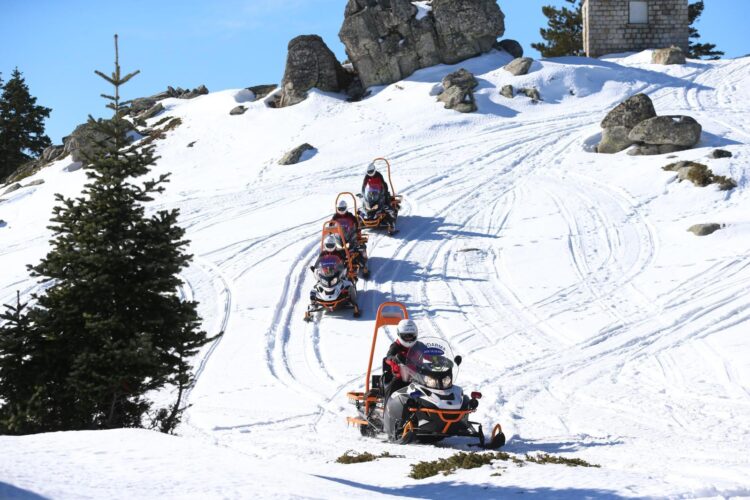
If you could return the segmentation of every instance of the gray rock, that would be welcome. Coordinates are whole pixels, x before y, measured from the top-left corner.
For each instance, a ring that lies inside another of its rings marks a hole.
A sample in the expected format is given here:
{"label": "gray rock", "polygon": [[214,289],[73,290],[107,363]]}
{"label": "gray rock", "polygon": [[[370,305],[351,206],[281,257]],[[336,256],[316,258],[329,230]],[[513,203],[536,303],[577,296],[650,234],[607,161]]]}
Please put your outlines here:
{"label": "gray rock", "polygon": [[501,95],[509,99],[513,99],[514,97],[514,89],[512,85],[506,85],[504,86],[503,86],[500,92]]}
{"label": "gray rock", "polygon": [[446,109],[452,109],[459,112],[466,113],[473,112],[477,110],[475,99],[472,90],[478,86],[478,82],[472,73],[463,68],[444,77],[442,81],[444,91],[436,98],[440,101],[444,103]]}
{"label": "gray rock", "polygon": [[145,111],[151,108],[157,104],[157,100],[151,97],[146,97],[142,98],[137,98],[132,101],[130,105],[130,115],[136,115]]}
{"label": "gray rock", "polygon": [[65,153],[63,145],[53,145],[44,149],[41,155],[41,160],[46,163],[49,163],[61,158]]}
{"label": "gray rock", "polygon": [[274,84],[264,84],[262,85],[258,85],[249,87],[246,89],[254,93],[255,100],[261,99],[265,97],[278,88],[278,85]]}
{"label": "gray rock", "polygon": [[642,142],[648,144],[664,145],[669,144],[678,146],[691,147],[697,144],[700,140],[702,129],[701,125],[694,119],[688,116],[659,116],[644,121],[635,126],[628,136],[635,142]]}
{"label": "gray rock", "polygon": [[285,72],[282,82],[282,90],[275,107],[284,107],[297,104],[307,98],[307,91],[313,88],[317,88],[322,91],[337,92],[347,88],[350,78],[332,52],[318,35],[303,35],[292,39],[289,43]]}
{"label": "gray rock", "polygon": [[[104,143],[106,139],[105,135],[95,129],[91,121],[78,126],[70,135],[63,138],[63,146],[66,154],[71,154],[72,161],[77,162],[88,163],[86,158],[92,155],[96,151],[101,149],[100,143]],[[99,118],[99,123],[103,120]],[[110,140],[112,146],[114,142]]]}
{"label": "gray rock", "polygon": [[617,153],[623,151],[633,145],[634,143],[628,136],[630,129],[623,126],[616,126],[603,129],[602,139],[597,148],[597,153],[610,154]]}
{"label": "gray rock", "polygon": [[43,179],[38,179],[33,181],[32,181],[24,185],[23,187],[29,187],[41,185],[45,183],[45,180]]}
{"label": "gray rock", "polygon": [[[4,220],[0,219],[0,228],[7,226],[7,224]],[[1,202],[5,200],[0,200],[0,202]]]}
{"label": "gray rock", "polygon": [[657,116],[655,109],[651,100],[646,94],[636,94],[619,104],[609,112],[601,123],[601,127],[604,129],[615,127],[624,127],[631,129],[640,123],[646,120]]}
{"label": "gray rock", "polygon": [[361,80],[362,88],[393,83],[409,76],[419,69],[443,63],[453,64],[489,51],[504,32],[504,16],[495,0],[432,0],[432,11],[421,19],[416,19],[417,9],[409,0],[348,0],[339,37],[345,46],[347,54]]}
{"label": "gray rock", "polygon": [[281,165],[290,165],[299,163],[302,156],[305,152],[310,151],[315,151],[314,147],[307,143],[301,145],[286,153],[278,163]]}
{"label": "gray rock", "polygon": [[164,100],[162,99],[170,98],[191,99],[198,96],[208,94],[209,92],[205,85],[201,85],[192,90],[186,90],[179,87],[175,88],[168,86],[167,90],[151,96],[148,99],[155,101]]}
{"label": "gray rock", "polygon": [[730,158],[734,155],[729,151],[721,149],[716,149],[711,153],[711,157],[715,159]]}
{"label": "gray rock", "polygon": [[705,223],[703,224],[696,224],[690,227],[687,231],[691,232],[697,236],[704,236],[709,235],[723,228],[722,224],[714,223]]}
{"label": "gray rock", "polygon": [[248,108],[244,107],[246,106],[239,105],[232,109],[229,114],[232,115],[240,115],[244,114],[247,110]]}
{"label": "gray rock", "polygon": [[515,76],[519,76],[527,74],[533,62],[533,59],[525,57],[515,59],[502,68],[509,72]]}
{"label": "gray rock", "polygon": [[3,195],[11,193],[17,190],[22,188],[22,185],[17,182],[11,185],[2,193]]}
{"label": "gray rock", "polygon": [[163,111],[165,109],[161,102],[157,102],[155,105],[145,111],[144,111],[137,115],[138,120],[146,120],[152,118]]}
{"label": "gray rock", "polygon": [[537,88],[532,87],[530,88],[521,88],[518,92],[530,98],[535,104],[542,100],[541,96]]}
{"label": "gray rock", "polygon": [[687,147],[671,145],[663,145],[641,144],[629,150],[627,155],[634,156],[640,156],[657,155],[668,154],[688,149]]}
{"label": "gray rock", "polygon": [[520,43],[515,40],[509,39],[505,39],[495,43],[494,47],[498,50],[503,50],[515,58],[519,58],[523,57],[524,52],[523,48]]}
{"label": "gray rock", "polygon": [[672,46],[674,47],[654,50],[652,54],[652,64],[660,64],[665,65],[682,64],[686,64],[686,58],[684,53],[681,48]]}

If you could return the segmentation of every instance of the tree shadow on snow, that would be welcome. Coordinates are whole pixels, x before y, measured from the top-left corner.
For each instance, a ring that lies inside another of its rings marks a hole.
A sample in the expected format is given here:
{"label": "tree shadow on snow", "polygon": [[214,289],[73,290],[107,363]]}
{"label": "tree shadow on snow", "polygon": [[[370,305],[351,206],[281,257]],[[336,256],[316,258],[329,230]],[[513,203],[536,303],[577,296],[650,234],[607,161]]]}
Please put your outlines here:
{"label": "tree shadow on snow", "polygon": [[25,500],[45,500],[48,498],[34,492],[14,486],[10,484],[0,481],[0,498],[4,499]]}
{"label": "tree shadow on snow", "polygon": [[496,486],[488,483],[482,484],[469,484],[452,481],[448,482],[441,481],[424,484],[416,484],[399,487],[382,487],[344,479],[318,475],[313,476],[369,492],[389,495],[415,498],[436,499],[463,499],[467,498],[480,499],[516,498],[523,494],[529,494],[537,498],[576,499],[584,498],[613,499],[626,498],[613,491],[589,488],[550,488],[546,487],[534,488],[523,488],[512,486]]}

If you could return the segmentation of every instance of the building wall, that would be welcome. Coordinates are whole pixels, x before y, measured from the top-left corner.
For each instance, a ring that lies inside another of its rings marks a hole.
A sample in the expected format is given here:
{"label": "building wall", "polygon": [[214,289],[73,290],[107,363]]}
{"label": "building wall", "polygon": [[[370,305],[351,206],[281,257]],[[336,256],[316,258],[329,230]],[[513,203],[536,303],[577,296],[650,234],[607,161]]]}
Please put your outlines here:
{"label": "building wall", "polygon": [[668,47],[674,45],[687,51],[689,43],[689,31],[688,0],[648,0],[648,25],[629,24],[629,17],[630,0],[586,0],[583,7],[583,25],[584,50],[589,57],[598,57],[606,54]]}

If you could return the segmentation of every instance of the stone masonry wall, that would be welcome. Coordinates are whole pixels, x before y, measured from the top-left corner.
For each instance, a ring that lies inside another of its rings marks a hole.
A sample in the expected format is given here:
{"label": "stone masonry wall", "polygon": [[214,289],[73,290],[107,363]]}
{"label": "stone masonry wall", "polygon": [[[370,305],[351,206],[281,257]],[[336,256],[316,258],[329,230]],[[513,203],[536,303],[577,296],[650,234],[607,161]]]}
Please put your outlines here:
{"label": "stone masonry wall", "polygon": [[586,0],[583,8],[584,50],[589,57],[598,57],[606,54],[667,47],[675,45],[687,52],[689,43],[688,0],[648,0],[649,23],[643,25],[629,23],[629,10],[630,0]]}

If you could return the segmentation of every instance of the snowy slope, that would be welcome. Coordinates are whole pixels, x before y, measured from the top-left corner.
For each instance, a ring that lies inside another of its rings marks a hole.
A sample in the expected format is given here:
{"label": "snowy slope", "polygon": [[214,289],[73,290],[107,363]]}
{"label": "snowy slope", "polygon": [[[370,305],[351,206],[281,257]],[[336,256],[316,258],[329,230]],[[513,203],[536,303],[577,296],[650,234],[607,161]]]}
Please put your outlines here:
{"label": "snowy slope", "polygon": [[[248,101],[247,91],[227,90],[187,101],[165,100],[168,115],[181,117],[184,123],[158,145],[158,172],[173,172],[172,184],[152,208],[180,206],[196,260],[185,276],[186,292],[199,300],[207,331],[227,334],[195,360],[200,372],[179,439],[137,431],[71,433],[0,439],[0,496],[14,488],[54,498],[160,496],[222,497],[227,496],[502,498],[512,493],[534,492],[543,497],[750,497],[750,295],[750,227],[747,160],[750,150],[750,58],[655,67],[646,52],[600,60],[570,58],[536,61],[529,76],[513,77],[501,68],[510,57],[496,52],[458,65],[424,69],[401,83],[379,88],[362,103],[346,103],[338,96],[316,92],[298,106],[276,110]],[[468,449],[465,440],[405,448],[362,437],[344,424],[351,411],[344,394],[363,385],[374,311],[385,300],[404,301],[424,334],[445,337],[464,358],[458,383],[485,393],[476,418],[488,425],[500,421],[510,439],[505,451],[521,454],[539,451],[579,457],[602,466],[586,469],[549,465],[511,466],[498,477],[487,467],[419,481],[408,478],[409,464]],[[363,318],[355,320],[347,313],[328,315],[313,325],[302,322],[321,225],[331,213],[337,192],[357,190],[368,162],[379,155],[392,160],[395,188],[406,197],[397,237],[373,236],[369,248],[373,276],[360,290]],[[8,194],[0,205],[0,299],[8,302],[19,288],[25,295],[35,289],[24,268],[46,253],[53,193],[76,194],[85,177],[63,160],[37,175],[47,183]],[[673,158],[591,154],[603,115],[617,103],[639,91],[651,95],[659,114],[691,114],[705,127],[702,144]],[[442,77],[461,66],[477,74],[479,113],[464,115],[443,109],[433,96]],[[700,161],[740,183],[731,193],[679,183],[660,166],[682,159]],[[361,465],[336,465],[335,458],[350,449],[405,456]],[[275,163],[283,153],[306,141],[319,151],[303,164],[282,167]],[[544,101],[536,105],[523,96],[509,101],[497,92],[505,84],[538,87]],[[704,239],[685,232],[693,223],[724,222],[728,227]],[[706,158],[715,146],[731,150],[735,157],[718,161]],[[148,469],[123,477],[119,465],[151,463]],[[228,116],[239,101],[250,108],[243,116]],[[185,474],[206,466],[211,474]]]}

